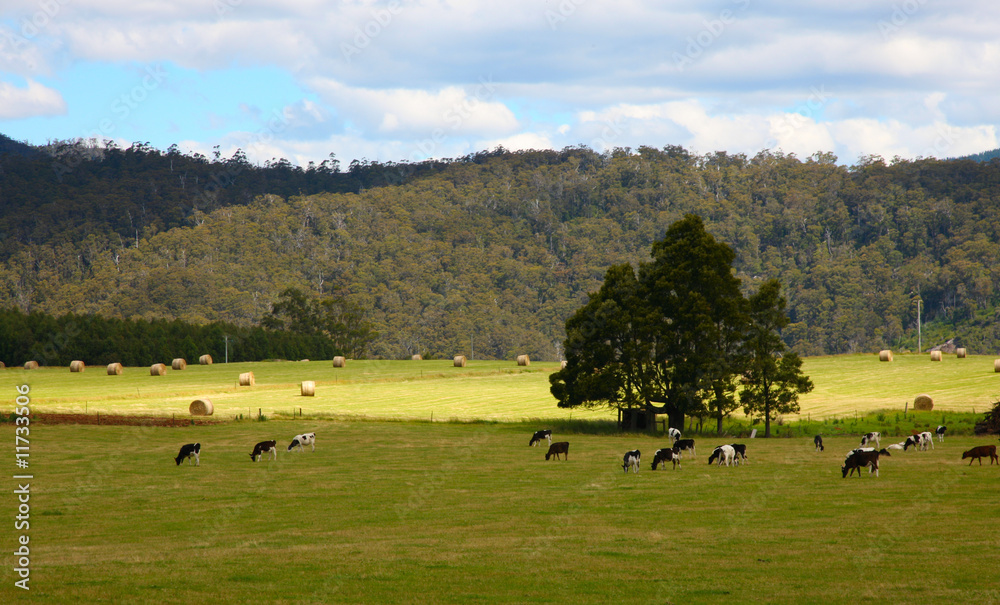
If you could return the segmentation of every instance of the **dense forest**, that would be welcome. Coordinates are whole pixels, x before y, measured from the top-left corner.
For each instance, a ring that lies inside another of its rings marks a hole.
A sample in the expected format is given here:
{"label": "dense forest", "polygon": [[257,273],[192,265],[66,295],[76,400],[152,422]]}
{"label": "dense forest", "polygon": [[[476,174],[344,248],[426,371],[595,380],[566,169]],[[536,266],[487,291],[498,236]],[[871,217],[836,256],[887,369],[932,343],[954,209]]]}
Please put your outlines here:
{"label": "dense forest", "polygon": [[113,318],[258,325],[289,286],[316,297],[338,297],[361,309],[377,335],[364,354],[385,357],[470,355],[476,358],[511,358],[519,352],[546,359],[561,359],[566,319],[598,289],[609,265],[647,261],[651,244],[687,212],[700,215],[710,233],[736,250],[735,271],[748,293],[767,278],[781,280],[791,321],[782,334],[789,347],[803,355],[916,348],[917,297],[922,300],[924,347],[951,337],[974,353],[1000,351],[1000,161],[862,158],[849,168],[823,152],[804,159],[767,150],[752,157],[720,152],[699,156],[673,146],[596,152],[582,146],[558,151],[484,152],[457,159],[414,164],[355,162],[343,172],[335,159],[301,168],[280,159],[255,167],[240,153],[231,158],[191,156],[138,143],[127,149],[76,142],[0,156],[0,307],[50,314],[95,314]]}

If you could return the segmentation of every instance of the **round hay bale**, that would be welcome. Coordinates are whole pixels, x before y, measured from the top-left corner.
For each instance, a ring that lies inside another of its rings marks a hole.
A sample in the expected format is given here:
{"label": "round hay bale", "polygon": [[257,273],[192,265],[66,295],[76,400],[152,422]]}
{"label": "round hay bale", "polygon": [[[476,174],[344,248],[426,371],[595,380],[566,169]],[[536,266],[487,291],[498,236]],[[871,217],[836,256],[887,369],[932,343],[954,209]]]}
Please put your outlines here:
{"label": "round hay bale", "polygon": [[115,362],[107,365],[107,375],[123,375],[123,367],[121,363]]}
{"label": "round hay bale", "polygon": [[344,356],[335,356],[333,359],[333,368],[342,368],[346,366],[346,360]]}
{"label": "round hay bale", "polygon": [[27,370],[38,369],[39,365],[37,361],[32,360],[27,362],[24,365],[24,369]]}
{"label": "round hay bale", "polygon": [[956,354],[957,358],[962,359],[967,357],[967,352],[966,348],[957,348],[956,350]]}
{"label": "round hay bale", "polygon": [[516,361],[518,366],[530,366],[530,359],[528,355],[517,355]]}
{"label": "round hay bale", "polygon": [[415,354],[411,356],[411,360],[415,361],[419,361],[423,359],[421,354]]}
{"label": "round hay bale", "polygon": [[302,381],[300,385],[300,392],[302,396],[315,396],[315,381]]}
{"label": "round hay bale", "polygon": [[189,411],[192,416],[208,416],[213,414],[214,410],[212,402],[207,399],[199,399],[192,402],[189,407]]}
{"label": "round hay bale", "polygon": [[5,362],[0,361],[0,369],[5,369],[6,367],[4,363]]}
{"label": "round hay bale", "polygon": [[891,350],[881,350],[879,353],[879,360],[883,362],[891,362],[893,359],[893,355]]}
{"label": "round hay bale", "polygon": [[562,360],[560,365],[560,369],[566,369],[568,365],[568,361],[564,360]]}
{"label": "round hay bale", "polygon": [[165,364],[161,363],[156,363],[158,364],[153,364],[150,368],[150,376],[164,376],[166,373],[166,368]]}
{"label": "round hay bale", "polygon": [[213,365],[213,360],[210,354],[200,355],[199,362],[200,365]]}
{"label": "round hay bale", "polygon": [[996,373],[1000,373],[1000,359],[995,359],[994,364],[994,372]]}
{"label": "round hay bale", "polygon": [[459,355],[454,357],[454,364],[453,362],[454,367],[466,367],[467,361],[465,355]]}
{"label": "round hay bale", "polygon": [[933,409],[933,400],[929,395],[925,394],[920,394],[915,398],[913,406],[914,410],[925,411],[929,411]]}
{"label": "round hay bale", "polygon": [[171,366],[173,370],[182,370],[186,369],[187,363],[185,359],[181,358],[174,358],[172,362]]}
{"label": "round hay bale", "polygon": [[931,361],[934,362],[938,362],[942,360],[942,355],[941,351],[931,351],[930,356]]}
{"label": "round hay bale", "polygon": [[70,372],[83,372],[85,369],[85,363],[80,360],[75,360],[71,361],[70,368]]}
{"label": "round hay bale", "polygon": [[239,377],[239,386],[255,386],[255,380],[253,372],[252,372],[241,373]]}

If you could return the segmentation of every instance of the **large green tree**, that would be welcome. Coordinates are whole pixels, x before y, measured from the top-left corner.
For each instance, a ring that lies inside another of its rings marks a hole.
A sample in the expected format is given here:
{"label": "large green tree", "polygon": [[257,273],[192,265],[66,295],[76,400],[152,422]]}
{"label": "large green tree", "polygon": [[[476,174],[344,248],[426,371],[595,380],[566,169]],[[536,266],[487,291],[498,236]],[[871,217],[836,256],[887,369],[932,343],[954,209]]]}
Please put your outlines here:
{"label": "large green tree", "polygon": [[746,370],[743,375],[740,400],[747,415],[759,414],[763,416],[765,423],[764,437],[771,437],[770,422],[779,414],[795,413],[799,410],[798,395],[811,391],[814,383],[801,372],[801,359],[796,353],[789,351],[779,333],[790,322],[785,310],[786,302],[780,291],[780,283],[775,280],[767,280],[749,300],[751,322],[746,344],[750,354]]}
{"label": "large green tree", "polygon": [[732,408],[732,383],[742,368],[738,344],[746,325],[745,302],[736,277],[732,274],[733,250],[707,233],[700,217],[689,214],[669,227],[663,239],[653,244],[651,262],[641,264],[637,277],[629,264],[612,267],[606,274],[604,286],[567,323],[566,368],[550,376],[551,391],[562,407],[608,405],[644,409],[668,415],[670,426],[683,429],[685,415],[706,411],[706,393],[719,407],[720,413]]}

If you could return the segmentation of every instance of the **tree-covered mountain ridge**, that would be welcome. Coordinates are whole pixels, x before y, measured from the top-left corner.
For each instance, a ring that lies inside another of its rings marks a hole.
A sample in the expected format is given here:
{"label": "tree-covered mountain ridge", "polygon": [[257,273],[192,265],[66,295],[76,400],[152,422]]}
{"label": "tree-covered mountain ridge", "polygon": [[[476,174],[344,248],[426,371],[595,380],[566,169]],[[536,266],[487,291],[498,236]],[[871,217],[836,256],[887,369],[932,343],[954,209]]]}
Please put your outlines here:
{"label": "tree-covered mountain ridge", "polygon": [[[366,354],[384,357],[471,355],[476,358],[509,358],[522,353],[545,359],[561,359],[566,319],[598,289],[609,265],[647,261],[651,244],[687,212],[701,215],[709,232],[736,250],[735,272],[749,293],[763,280],[777,278],[783,285],[791,321],[782,336],[795,351],[806,355],[916,348],[917,296],[923,300],[924,345],[948,337],[975,353],[1000,350],[997,310],[1000,299],[1000,161],[863,159],[851,167],[840,166],[829,153],[805,158],[765,151],[751,157],[720,152],[701,156],[670,146],[598,153],[583,147],[558,151],[494,152],[428,165],[365,164],[343,174],[329,166],[324,176],[343,190],[299,195],[264,194],[188,214],[127,238],[92,217],[88,230],[72,229],[75,206],[101,205],[86,183],[57,205],[61,216],[48,222],[49,239],[25,238],[9,249],[0,266],[0,305],[55,314],[74,312],[129,318],[179,318],[191,322],[224,321],[247,325],[260,321],[282,290],[292,286],[315,295],[338,295],[364,308],[378,336]],[[145,184],[123,206],[161,190],[162,164],[154,175],[134,166],[130,179]],[[100,215],[123,224],[115,205],[103,204]],[[239,173],[229,187],[240,187]]]}

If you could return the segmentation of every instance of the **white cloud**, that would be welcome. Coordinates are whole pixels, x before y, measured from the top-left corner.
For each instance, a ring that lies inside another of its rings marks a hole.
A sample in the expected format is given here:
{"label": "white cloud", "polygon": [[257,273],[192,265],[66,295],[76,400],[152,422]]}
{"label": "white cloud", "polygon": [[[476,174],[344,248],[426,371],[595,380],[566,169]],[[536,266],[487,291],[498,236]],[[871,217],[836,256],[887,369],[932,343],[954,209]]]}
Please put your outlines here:
{"label": "white cloud", "polygon": [[452,85],[439,90],[399,89],[381,90],[349,87],[330,79],[313,79],[309,83],[325,102],[342,115],[350,116],[351,121],[370,135],[392,137],[400,136],[435,137],[468,135],[481,136],[513,133],[518,126],[518,121],[511,110],[493,98],[496,88],[495,84],[485,79],[468,89]]}
{"label": "white cloud", "polygon": [[37,82],[29,80],[26,88],[20,88],[6,82],[0,82],[0,119],[10,120],[38,116],[45,116],[63,114],[67,109],[66,103],[60,93]]}

